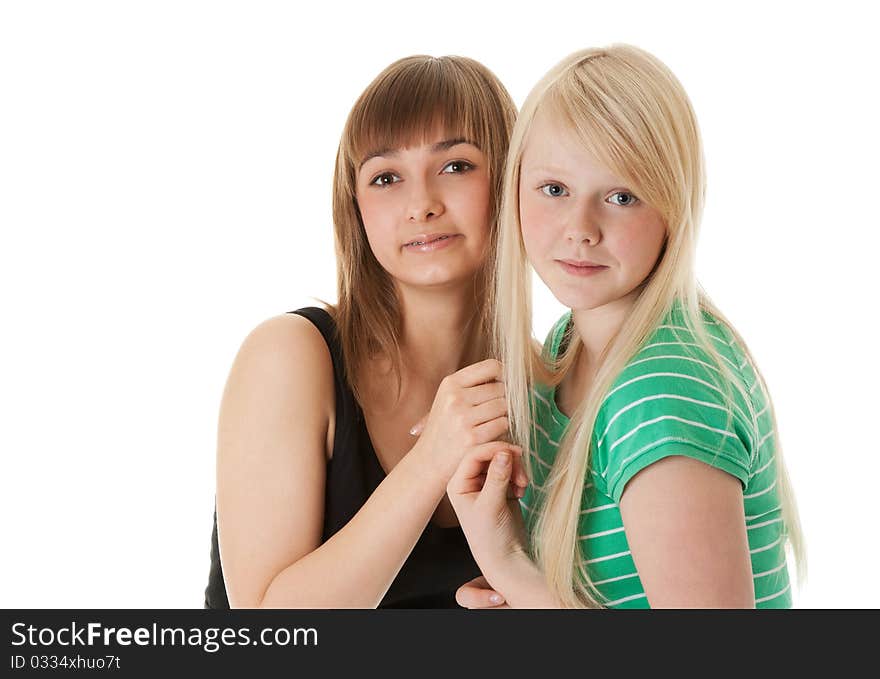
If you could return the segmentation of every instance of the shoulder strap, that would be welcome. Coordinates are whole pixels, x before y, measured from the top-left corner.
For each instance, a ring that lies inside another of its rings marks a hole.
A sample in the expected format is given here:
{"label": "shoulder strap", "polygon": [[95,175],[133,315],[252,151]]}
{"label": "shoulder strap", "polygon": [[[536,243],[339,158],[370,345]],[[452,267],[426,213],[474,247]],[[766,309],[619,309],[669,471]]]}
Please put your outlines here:
{"label": "shoulder strap", "polygon": [[336,405],[337,421],[359,420],[361,416],[360,408],[349,385],[346,375],[344,359],[335,321],[330,313],[326,309],[318,307],[306,307],[288,312],[305,317],[319,329],[328,347],[331,357],[336,385]]}
{"label": "shoulder strap", "polygon": [[287,312],[305,317],[321,332],[330,352],[336,377],[345,385],[344,375],[344,364],[342,351],[334,319],[327,310],[319,307],[306,307]]}

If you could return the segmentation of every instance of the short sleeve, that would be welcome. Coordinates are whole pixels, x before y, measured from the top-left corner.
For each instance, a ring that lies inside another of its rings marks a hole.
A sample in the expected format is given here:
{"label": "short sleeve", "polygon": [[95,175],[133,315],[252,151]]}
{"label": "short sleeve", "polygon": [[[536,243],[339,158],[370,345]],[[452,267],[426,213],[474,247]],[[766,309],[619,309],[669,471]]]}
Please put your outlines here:
{"label": "short sleeve", "polygon": [[679,455],[699,460],[739,478],[744,489],[748,482],[750,465],[751,434],[734,401],[732,406],[722,390],[700,364],[690,357],[663,349],[630,363],[612,388],[600,407],[594,430],[595,464],[607,487],[606,492],[618,504],[627,482],[640,471],[663,458]]}

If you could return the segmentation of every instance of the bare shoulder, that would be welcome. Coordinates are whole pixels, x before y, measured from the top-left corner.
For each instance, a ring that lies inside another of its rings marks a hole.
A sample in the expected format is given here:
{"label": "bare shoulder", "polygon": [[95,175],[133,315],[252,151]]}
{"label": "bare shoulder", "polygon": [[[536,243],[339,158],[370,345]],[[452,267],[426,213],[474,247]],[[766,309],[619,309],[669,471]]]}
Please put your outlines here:
{"label": "bare shoulder", "polygon": [[243,342],[236,358],[236,363],[245,363],[256,369],[266,369],[273,375],[307,371],[317,377],[329,378],[332,384],[332,361],[328,348],[320,331],[313,323],[306,318],[297,314],[287,313],[268,318],[255,327],[247,336]]}
{"label": "bare shoulder", "polygon": [[284,314],[264,320],[245,337],[232,365],[222,398],[217,435],[217,515],[218,537],[227,593],[232,607],[258,606],[274,578],[285,568],[321,545],[326,477],[327,440],[335,407],[332,358],[320,332],[308,319],[294,314]]}
{"label": "bare shoulder", "polygon": [[282,418],[291,418],[290,422],[315,432],[320,429],[325,435],[333,418],[335,405],[333,365],[329,350],[319,329],[306,318],[295,314],[282,314],[263,320],[244,339],[232,365],[224,392],[221,410],[221,432],[224,424],[235,427],[241,426],[243,414],[250,413],[262,420],[270,419],[277,425]]}
{"label": "bare shoulder", "polygon": [[290,393],[289,389],[300,390],[303,386],[319,401],[332,403],[333,389],[333,361],[320,330],[308,319],[297,314],[280,314],[267,319],[255,327],[245,338],[236,356],[230,375],[230,384],[235,384],[232,378],[237,377],[246,378],[257,386],[261,385],[270,389],[275,388]]}

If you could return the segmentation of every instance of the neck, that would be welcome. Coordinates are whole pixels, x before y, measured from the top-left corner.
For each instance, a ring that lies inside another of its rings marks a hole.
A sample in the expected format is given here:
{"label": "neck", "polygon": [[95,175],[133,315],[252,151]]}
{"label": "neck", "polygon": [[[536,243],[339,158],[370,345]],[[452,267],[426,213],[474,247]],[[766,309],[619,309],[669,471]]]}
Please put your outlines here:
{"label": "neck", "polygon": [[593,309],[572,311],[573,322],[583,343],[582,354],[578,363],[584,370],[588,366],[597,366],[600,357],[625,321],[638,297],[639,290],[635,290],[627,296]]}
{"label": "neck", "polygon": [[446,376],[477,360],[485,338],[476,337],[478,320],[475,315],[477,297],[473,280],[454,287],[434,288],[415,288],[398,285],[398,294],[401,304],[403,324],[401,346],[404,363],[402,367],[404,378],[408,377],[426,381],[435,386]]}

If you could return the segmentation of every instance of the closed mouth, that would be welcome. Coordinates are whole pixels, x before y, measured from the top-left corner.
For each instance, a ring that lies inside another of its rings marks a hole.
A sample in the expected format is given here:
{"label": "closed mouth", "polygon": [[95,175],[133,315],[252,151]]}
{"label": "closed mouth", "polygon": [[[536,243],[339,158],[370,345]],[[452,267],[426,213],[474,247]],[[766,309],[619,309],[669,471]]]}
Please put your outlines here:
{"label": "closed mouth", "polygon": [[458,234],[433,234],[431,235],[420,235],[415,239],[404,244],[404,247],[413,246],[419,246],[451,238]]}
{"label": "closed mouth", "polygon": [[594,263],[589,261],[582,261],[566,259],[556,260],[571,266],[581,268],[607,268],[607,265],[603,265]]}

